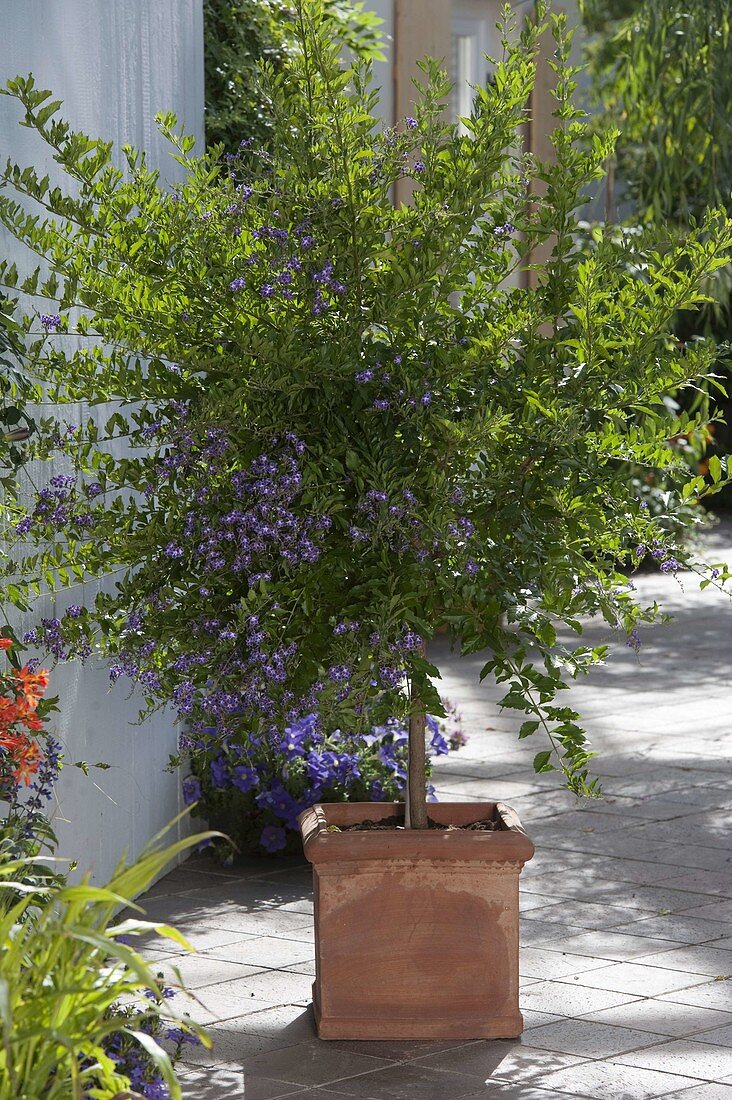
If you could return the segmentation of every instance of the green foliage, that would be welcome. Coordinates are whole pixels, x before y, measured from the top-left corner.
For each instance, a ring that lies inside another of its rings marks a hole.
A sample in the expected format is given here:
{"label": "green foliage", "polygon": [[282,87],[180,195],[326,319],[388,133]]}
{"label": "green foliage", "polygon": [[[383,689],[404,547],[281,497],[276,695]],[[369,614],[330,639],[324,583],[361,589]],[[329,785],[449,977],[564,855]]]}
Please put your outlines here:
{"label": "green foliage", "polygon": [[22,332],[14,317],[14,301],[0,294],[0,483],[6,490],[12,486],[14,474],[24,461],[22,443],[33,433],[35,422],[25,409],[34,394],[30,381],[22,368],[23,352]]}
{"label": "green foliage", "polygon": [[[667,439],[697,430],[700,418],[681,411],[670,425],[662,395],[708,374],[715,350],[702,339],[683,346],[670,334],[674,317],[705,300],[704,285],[730,257],[732,226],[716,211],[676,243],[599,233],[592,253],[579,248],[576,230],[590,183],[601,178],[615,135],[592,134],[573,100],[576,84],[564,19],[555,17],[555,161],[535,164],[518,151],[544,17],[508,39],[492,85],[479,89],[463,135],[445,117],[450,85],[435,63],[425,63],[413,119],[391,131],[377,128],[367,67],[345,64],[317,0],[300,0],[290,34],[300,43],[281,71],[266,74],[275,125],[268,151],[246,150],[223,169],[214,155],[196,159],[170,116],[160,121],[187,173],[181,191],[169,196],[139,154],[127,149],[125,169],[112,167],[109,146],[71,131],[30,79],[15,79],[7,88],[70,177],[72,197],[51,193],[30,169],[5,173],[21,197],[41,194],[51,216],[30,216],[6,194],[0,195],[0,220],[52,264],[65,328],[99,338],[79,350],[41,333],[31,347],[33,368],[59,402],[85,402],[89,414],[56,437],[76,477],[56,521],[39,497],[16,515],[21,569],[7,569],[19,602],[45,589],[112,574],[117,589],[60,626],[70,652],[91,644],[141,681],[154,705],[174,698],[197,738],[266,737],[316,702],[324,729],[361,730],[389,684],[394,665],[433,714],[443,713],[433,681],[439,675],[413,643],[446,624],[465,653],[492,651],[484,671],[508,686],[503,704],[526,714],[522,736],[541,730],[549,737],[534,766],[561,769],[572,790],[593,794],[589,748],[575,711],[554,701],[570,680],[604,659],[604,652],[574,643],[583,615],[600,615],[623,636],[659,614],[638,604],[621,563],[651,555],[672,572],[684,558],[618,473],[620,461],[663,470],[682,482],[688,471]],[[266,463],[273,461],[292,545],[268,528]],[[393,206],[394,183],[406,174],[416,182],[412,206]],[[720,489],[725,475],[694,481],[687,503]],[[533,286],[512,288],[507,279],[530,263]],[[671,513],[682,500],[681,483],[668,491]],[[530,262],[540,244],[548,247],[546,262]],[[98,417],[100,402],[114,402],[118,411]]]}
{"label": "green foliage", "polygon": [[[165,925],[132,918],[118,923],[115,914],[133,897],[148,888],[159,873],[179,854],[212,834],[201,834],[162,848],[160,834],[133,866],[120,865],[107,885],[29,884],[26,859],[0,862],[0,895],[11,894],[13,905],[0,911],[0,1095],[1,1100],[81,1100],[85,1097],[108,1100],[131,1085],[104,1050],[104,1040],[121,1031],[144,1048],[165,1079],[172,1100],[182,1097],[168,1053],[149,1035],[139,1029],[142,1021],[156,1015],[208,1041],[198,1027],[164,1004],[159,980],[139,953],[118,938],[152,934],[189,946],[177,931]],[[134,1013],[115,1011],[117,1000],[137,998],[146,993],[154,994],[149,1006]]]}
{"label": "green foliage", "polygon": [[21,892],[15,891],[6,883],[0,893],[0,918],[20,900],[25,890],[29,888],[41,891],[53,886],[59,887],[65,882],[64,871],[68,868],[65,860],[58,869],[55,858],[51,854],[56,848],[56,838],[50,823],[40,814],[34,814],[32,820],[22,813],[8,813],[0,825],[0,865],[13,864],[17,869],[12,877]]}
{"label": "green foliage", "polygon": [[[267,144],[273,135],[272,105],[262,87],[261,64],[265,64],[279,72],[296,46],[296,40],[289,31],[289,5],[283,0],[204,0],[205,95],[206,135],[209,145],[221,143],[228,151],[236,151],[243,140],[259,145]],[[354,4],[346,0],[329,0],[323,12],[331,19],[333,33],[349,49],[366,59],[382,58],[378,28],[381,21],[361,4]]]}
{"label": "green foliage", "polygon": [[732,149],[728,109],[732,91],[732,73],[728,64],[732,42],[732,10],[727,0],[646,0],[623,4],[586,1],[582,11],[588,29],[599,32],[590,46],[590,65],[597,99],[622,129],[618,149],[619,173],[642,223],[661,225],[670,222],[684,227],[703,217],[710,205],[731,209]]}
{"label": "green foliage", "polygon": [[[609,120],[618,125],[621,134],[616,149],[620,208],[629,223],[683,234],[701,221],[710,206],[732,211],[732,142],[728,106],[732,93],[732,72],[728,63],[732,41],[732,10],[727,0],[584,0],[581,7],[585,27],[593,34],[588,50],[593,93],[601,109],[599,125],[606,125]],[[705,470],[705,451],[721,456],[732,450],[732,436],[729,425],[732,404],[728,396],[730,373],[729,352],[723,347],[715,371],[723,385],[706,385],[692,397],[681,398],[685,407],[706,415],[711,427],[687,447],[690,470]],[[708,302],[679,314],[674,326],[678,336],[687,342],[702,334],[728,344],[730,337],[732,270],[726,265],[707,279]],[[662,492],[666,489],[661,474],[656,476]]]}

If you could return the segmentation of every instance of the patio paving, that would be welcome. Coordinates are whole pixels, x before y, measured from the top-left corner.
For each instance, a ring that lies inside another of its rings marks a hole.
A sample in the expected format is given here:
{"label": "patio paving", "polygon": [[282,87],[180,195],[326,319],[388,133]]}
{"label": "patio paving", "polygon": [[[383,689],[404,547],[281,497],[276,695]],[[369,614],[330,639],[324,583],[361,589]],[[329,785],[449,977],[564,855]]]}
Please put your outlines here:
{"label": "patio paving", "polygon": [[[674,623],[646,632],[639,657],[621,644],[607,665],[570,690],[598,750],[605,799],[580,806],[551,775],[534,776],[530,761],[542,745],[516,741],[519,716],[497,711],[497,689],[476,683],[480,658],[456,659],[441,642],[433,653],[443,672],[444,693],[460,706],[470,741],[435,770],[441,800],[502,799],[516,807],[538,851],[522,875],[522,1005],[526,1029],[521,1040],[459,1043],[318,1042],[309,1006],[313,964],[309,867],[298,860],[255,859],[229,871],[197,856],[167,876],[143,901],[150,916],[176,923],[199,950],[194,957],[150,953],[164,971],[175,963],[191,991],[191,1013],[210,1029],[213,1051],[193,1050],[181,1074],[186,1100],[309,1098],[321,1100],[476,1100],[492,1097],[550,1100],[558,1096],[634,1100],[664,1096],[692,1100],[732,1100],[732,853],[729,840],[732,802],[732,715],[730,707],[732,604],[712,588],[700,593],[695,579],[648,573],[635,581],[644,600],[660,599],[675,616]],[[726,524],[704,543],[707,558],[732,560],[732,525]],[[585,634],[594,644],[608,639],[608,629],[593,623]]]}

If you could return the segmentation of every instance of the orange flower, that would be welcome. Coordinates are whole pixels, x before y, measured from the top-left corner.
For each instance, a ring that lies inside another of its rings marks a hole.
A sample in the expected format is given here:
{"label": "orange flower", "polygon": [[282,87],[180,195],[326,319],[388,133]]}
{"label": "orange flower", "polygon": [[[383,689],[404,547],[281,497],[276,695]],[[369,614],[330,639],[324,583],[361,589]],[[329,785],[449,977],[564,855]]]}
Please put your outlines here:
{"label": "orange flower", "polygon": [[27,787],[30,783],[32,778],[38,770],[42,757],[41,751],[36,742],[29,741],[21,751],[17,759],[16,767],[13,773],[16,783],[24,782]]}
{"label": "orange flower", "polygon": [[5,729],[17,721],[19,716],[18,706],[17,703],[3,696],[0,696],[0,729]]}
{"label": "orange flower", "polygon": [[26,735],[22,733],[15,734],[3,733],[0,736],[0,747],[12,754],[16,753],[26,745],[28,744],[28,739]]}
{"label": "orange flower", "polygon": [[27,729],[34,731],[41,731],[45,727],[42,721],[34,712],[21,717],[20,720]]}
{"label": "orange flower", "polygon": [[0,650],[7,650],[11,648],[13,644],[13,640],[9,638],[1,637],[0,640]]}
{"label": "orange flower", "polygon": [[49,682],[49,670],[41,669],[32,673],[26,664],[22,669],[14,674],[14,678],[19,687],[19,692],[24,695],[29,706],[34,708],[38,701],[42,697]]}

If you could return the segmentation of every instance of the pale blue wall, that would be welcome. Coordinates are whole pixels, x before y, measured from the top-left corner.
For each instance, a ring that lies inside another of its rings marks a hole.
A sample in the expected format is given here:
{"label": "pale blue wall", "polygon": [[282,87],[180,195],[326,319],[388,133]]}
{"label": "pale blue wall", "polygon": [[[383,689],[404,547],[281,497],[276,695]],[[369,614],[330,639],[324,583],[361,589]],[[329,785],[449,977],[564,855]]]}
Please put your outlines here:
{"label": "pale blue wall", "polygon": [[[63,116],[87,134],[147,149],[151,163],[161,168],[164,179],[173,180],[180,170],[169,157],[153,123],[156,112],[171,109],[200,141],[203,136],[203,37],[202,0],[3,0],[0,45],[0,82],[32,71],[39,86],[53,89],[54,97],[63,100]],[[96,880],[108,875],[124,847],[134,855],[155,832],[179,811],[179,778],[163,770],[177,743],[172,715],[158,715],[142,726],[133,726],[139,705],[122,682],[110,691],[106,669],[70,666],[53,672],[52,690],[60,695],[61,713],[55,725],[67,758],[109,762],[113,768],[86,776],[70,768],[62,775],[54,817],[63,855],[77,859],[84,870],[92,867]],[[30,130],[18,127],[19,110],[15,101],[0,96],[0,157],[36,165],[61,182],[61,173]],[[29,261],[8,234],[0,237],[0,255],[16,258],[19,268]],[[35,610],[38,615],[55,613],[52,602],[45,600]],[[71,406],[66,418],[86,416],[85,410]],[[76,589],[73,602],[82,602]]]}

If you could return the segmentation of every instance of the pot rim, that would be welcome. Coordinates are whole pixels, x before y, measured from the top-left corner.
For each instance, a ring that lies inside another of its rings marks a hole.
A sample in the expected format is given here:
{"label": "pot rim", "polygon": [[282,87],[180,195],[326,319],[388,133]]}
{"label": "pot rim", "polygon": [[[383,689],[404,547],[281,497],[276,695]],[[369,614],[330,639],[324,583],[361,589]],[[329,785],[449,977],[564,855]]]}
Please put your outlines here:
{"label": "pot rim", "polygon": [[466,860],[478,862],[517,863],[521,865],[532,858],[535,849],[514,810],[503,802],[430,803],[429,815],[444,824],[466,824],[487,818],[500,820],[503,827],[494,831],[438,830],[411,830],[403,829],[338,832],[333,826],[355,824],[361,821],[384,819],[404,812],[404,804],[399,802],[365,803],[320,803],[303,812],[298,818],[306,857],[312,864],[375,859],[389,859]]}

